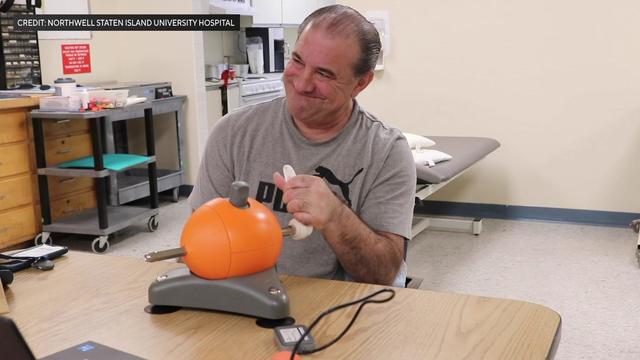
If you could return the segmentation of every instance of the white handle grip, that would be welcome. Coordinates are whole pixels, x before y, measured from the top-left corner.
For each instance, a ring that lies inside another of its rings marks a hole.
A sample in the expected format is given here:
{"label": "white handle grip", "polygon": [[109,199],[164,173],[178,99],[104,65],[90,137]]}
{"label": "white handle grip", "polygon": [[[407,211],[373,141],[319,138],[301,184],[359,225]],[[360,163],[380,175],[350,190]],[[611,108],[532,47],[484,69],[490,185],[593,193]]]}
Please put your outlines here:
{"label": "white handle grip", "polygon": [[292,166],[287,164],[283,166],[283,174],[286,182],[287,181],[288,182],[292,177],[296,176],[295,170],[294,170]]}
{"label": "white handle grip", "polygon": [[291,219],[290,223],[289,221],[289,226],[293,229],[293,233],[290,237],[294,240],[301,240],[307,238],[312,233],[313,229],[311,226],[305,225],[301,223],[297,220],[295,219]]}
{"label": "white handle grip", "polygon": [[[297,240],[301,240],[307,237],[312,233],[313,229],[311,226],[302,224],[297,219],[292,219],[288,224],[295,230],[291,237],[292,239]],[[289,181],[292,177],[297,176],[292,166],[288,165],[283,165],[283,173],[285,181]]]}

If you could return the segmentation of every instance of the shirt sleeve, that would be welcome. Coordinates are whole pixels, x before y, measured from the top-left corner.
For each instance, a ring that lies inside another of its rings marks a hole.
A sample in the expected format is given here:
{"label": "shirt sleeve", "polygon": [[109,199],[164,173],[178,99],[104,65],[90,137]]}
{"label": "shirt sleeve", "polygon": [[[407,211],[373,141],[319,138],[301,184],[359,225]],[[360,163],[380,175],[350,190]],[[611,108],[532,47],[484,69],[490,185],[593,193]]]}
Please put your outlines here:
{"label": "shirt sleeve", "polygon": [[228,196],[233,179],[233,164],[231,156],[230,144],[231,138],[229,135],[232,131],[231,126],[232,122],[227,115],[218,121],[209,135],[199,168],[198,174],[192,191],[188,199],[192,209],[196,209],[205,203],[215,198]]}
{"label": "shirt sleeve", "polygon": [[386,159],[380,159],[385,162],[366,196],[365,202],[359,213],[362,220],[375,230],[393,233],[408,239],[411,237],[411,230],[415,200],[416,178],[416,170],[412,155],[406,139],[399,135],[392,145]]}

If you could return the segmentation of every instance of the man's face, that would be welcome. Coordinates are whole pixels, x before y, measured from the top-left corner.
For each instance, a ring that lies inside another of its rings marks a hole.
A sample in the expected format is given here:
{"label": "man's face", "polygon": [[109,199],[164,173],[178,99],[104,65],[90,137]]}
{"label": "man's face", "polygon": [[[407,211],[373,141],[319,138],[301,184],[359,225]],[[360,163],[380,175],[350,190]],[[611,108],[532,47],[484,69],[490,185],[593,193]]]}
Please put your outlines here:
{"label": "man's face", "polygon": [[353,67],[359,56],[359,45],[352,36],[340,37],[328,34],[321,28],[317,29],[308,27],[300,36],[296,44],[291,58],[284,71],[283,77],[287,99],[287,105],[290,112],[296,121],[301,122],[308,126],[321,126],[330,124],[345,113],[350,114],[352,98],[356,96],[370,82],[362,78],[358,78],[354,75]]}

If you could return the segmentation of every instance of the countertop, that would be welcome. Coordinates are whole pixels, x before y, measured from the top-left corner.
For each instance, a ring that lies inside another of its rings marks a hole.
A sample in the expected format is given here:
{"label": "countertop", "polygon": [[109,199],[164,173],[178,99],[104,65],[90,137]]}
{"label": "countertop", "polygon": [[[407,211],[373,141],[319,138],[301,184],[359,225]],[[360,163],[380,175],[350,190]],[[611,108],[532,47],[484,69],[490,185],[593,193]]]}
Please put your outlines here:
{"label": "countertop", "polygon": [[[205,86],[207,90],[216,90],[220,88],[220,87],[224,85],[224,81],[222,80],[205,80]],[[237,86],[241,81],[241,79],[237,78],[238,79],[229,80],[228,84],[228,88],[229,87]]]}
{"label": "countertop", "polygon": [[39,105],[39,101],[38,97],[18,97],[16,98],[0,98],[0,110],[16,108],[27,107],[34,107]]}
{"label": "countertop", "polygon": [[[243,78],[239,77],[233,80],[229,80],[229,87],[238,85],[242,82],[247,81],[266,80],[281,79],[283,74],[284,73],[278,73],[251,74],[247,78]],[[224,84],[223,80],[210,78],[205,80],[205,86],[207,90],[215,90]]]}

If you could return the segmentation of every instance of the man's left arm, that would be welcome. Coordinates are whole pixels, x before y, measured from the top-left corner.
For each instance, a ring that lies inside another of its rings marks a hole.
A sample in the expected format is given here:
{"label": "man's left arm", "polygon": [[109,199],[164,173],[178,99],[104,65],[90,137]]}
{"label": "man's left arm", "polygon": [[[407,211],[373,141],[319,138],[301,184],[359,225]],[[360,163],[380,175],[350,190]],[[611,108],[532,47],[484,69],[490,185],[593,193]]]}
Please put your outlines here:
{"label": "man's left arm", "polygon": [[393,283],[403,258],[404,252],[404,238],[393,233],[374,230],[370,227],[348,207],[343,204],[341,210],[336,217],[322,232],[325,239],[333,249],[345,271],[355,280],[361,282],[389,285]]}
{"label": "man's left arm", "polygon": [[404,256],[404,237],[410,237],[411,222],[415,191],[415,167],[409,148],[405,141],[398,141],[386,160],[381,174],[367,193],[367,199],[360,215],[355,214],[350,208],[334,195],[322,179],[314,176],[299,175],[286,182],[278,173],[274,174],[274,181],[284,192],[284,200],[290,213],[300,222],[313,226],[315,230],[322,232],[323,236],[334,252],[346,272],[356,281],[383,284],[391,284],[396,276]]}

